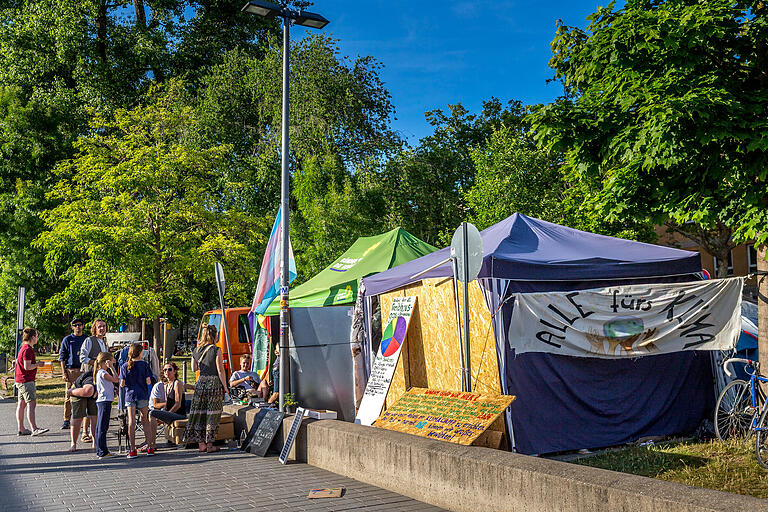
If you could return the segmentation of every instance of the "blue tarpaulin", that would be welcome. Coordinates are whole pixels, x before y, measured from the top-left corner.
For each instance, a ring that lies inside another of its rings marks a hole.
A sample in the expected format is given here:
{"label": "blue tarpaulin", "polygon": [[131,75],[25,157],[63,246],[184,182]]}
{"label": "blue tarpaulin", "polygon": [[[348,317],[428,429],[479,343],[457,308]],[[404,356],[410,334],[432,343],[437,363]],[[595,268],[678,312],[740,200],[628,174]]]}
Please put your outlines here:
{"label": "blue tarpaulin", "polygon": [[[518,396],[507,415],[509,433],[519,453],[541,453],[615,445],[647,436],[691,432],[714,406],[714,395],[709,353],[684,352],[623,360],[606,360],[535,353],[515,355],[506,338],[513,301],[508,298],[519,292],[563,291],[648,282],[681,282],[695,280],[702,267],[698,253],[588,233],[518,214],[514,215],[481,232],[484,248],[484,258],[479,277],[492,310],[503,303],[494,322],[502,393]],[[366,295],[382,294],[422,279],[451,276],[451,266],[446,263],[415,279],[413,275],[449,257],[451,248],[446,248],[363,280]]]}

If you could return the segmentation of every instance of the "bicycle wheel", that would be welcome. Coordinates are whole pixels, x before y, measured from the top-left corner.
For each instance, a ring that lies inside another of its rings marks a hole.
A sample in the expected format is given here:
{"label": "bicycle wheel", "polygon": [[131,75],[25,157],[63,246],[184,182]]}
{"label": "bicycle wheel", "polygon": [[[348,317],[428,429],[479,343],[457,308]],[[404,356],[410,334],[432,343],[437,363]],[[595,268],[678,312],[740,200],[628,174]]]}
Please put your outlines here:
{"label": "bicycle wheel", "polygon": [[[755,452],[758,463],[765,469],[768,469],[768,431],[762,430],[757,430],[756,435]],[[768,412],[768,408],[765,408],[762,413],[757,423],[758,428],[766,428],[766,415]]]}
{"label": "bicycle wheel", "polygon": [[751,432],[751,423],[755,410],[752,406],[750,384],[742,380],[734,380],[725,387],[717,400],[714,418],[715,431],[718,439],[723,440],[736,438],[741,439],[747,438]]}

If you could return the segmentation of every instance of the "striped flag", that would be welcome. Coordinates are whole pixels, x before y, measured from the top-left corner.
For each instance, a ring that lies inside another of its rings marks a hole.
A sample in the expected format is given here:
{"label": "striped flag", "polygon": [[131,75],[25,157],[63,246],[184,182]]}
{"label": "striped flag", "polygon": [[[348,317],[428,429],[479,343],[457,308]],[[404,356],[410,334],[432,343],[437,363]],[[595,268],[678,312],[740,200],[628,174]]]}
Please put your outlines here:
{"label": "striped flag", "polygon": [[[249,316],[262,315],[272,302],[280,293],[280,286],[281,272],[280,263],[281,255],[282,227],[280,221],[281,212],[279,208],[266,249],[260,272],[256,290]],[[297,275],[296,266],[291,245],[289,239],[289,283],[293,281]]]}

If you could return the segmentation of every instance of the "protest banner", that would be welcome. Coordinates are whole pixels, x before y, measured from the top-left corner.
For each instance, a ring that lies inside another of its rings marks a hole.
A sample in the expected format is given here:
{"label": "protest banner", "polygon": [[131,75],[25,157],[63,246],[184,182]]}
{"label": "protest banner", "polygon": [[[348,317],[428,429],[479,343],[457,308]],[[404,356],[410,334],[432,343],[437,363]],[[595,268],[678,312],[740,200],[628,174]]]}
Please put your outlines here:
{"label": "protest banner", "polygon": [[688,283],[668,283],[616,286],[567,292],[515,293],[508,338],[510,345],[517,353],[530,352],[544,352],[573,356],[610,358],[631,357],[688,350],[727,350],[732,348],[740,333],[741,323],[741,298],[744,278],[734,278]]}

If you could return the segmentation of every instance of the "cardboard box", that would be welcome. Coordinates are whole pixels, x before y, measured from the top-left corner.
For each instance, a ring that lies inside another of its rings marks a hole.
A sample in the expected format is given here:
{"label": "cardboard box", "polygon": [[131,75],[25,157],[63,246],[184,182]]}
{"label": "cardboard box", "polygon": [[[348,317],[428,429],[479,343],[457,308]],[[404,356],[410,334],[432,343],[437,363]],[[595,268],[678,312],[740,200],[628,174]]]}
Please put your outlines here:
{"label": "cardboard box", "polygon": [[306,417],[318,419],[337,419],[337,412],[330,410],[322,410],[306,409]]}

